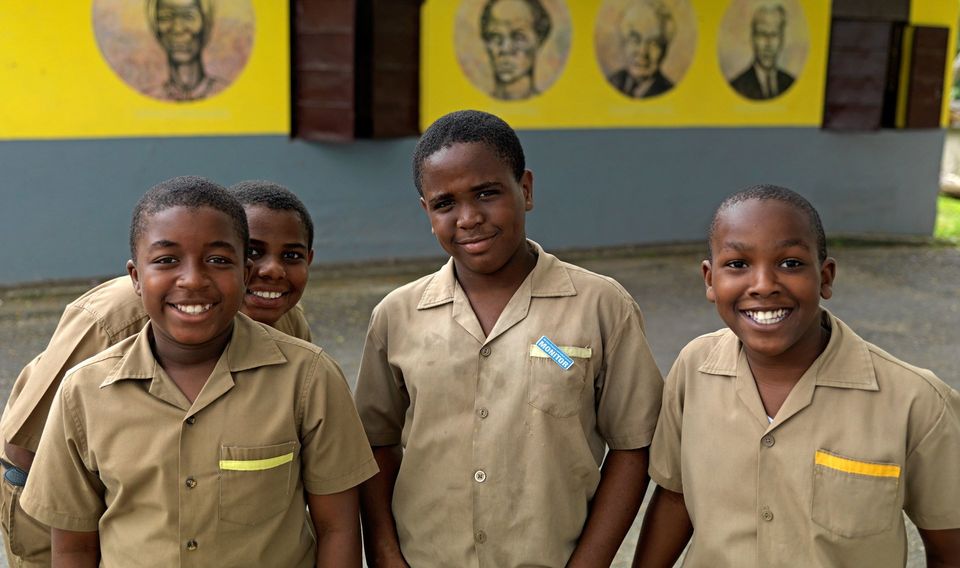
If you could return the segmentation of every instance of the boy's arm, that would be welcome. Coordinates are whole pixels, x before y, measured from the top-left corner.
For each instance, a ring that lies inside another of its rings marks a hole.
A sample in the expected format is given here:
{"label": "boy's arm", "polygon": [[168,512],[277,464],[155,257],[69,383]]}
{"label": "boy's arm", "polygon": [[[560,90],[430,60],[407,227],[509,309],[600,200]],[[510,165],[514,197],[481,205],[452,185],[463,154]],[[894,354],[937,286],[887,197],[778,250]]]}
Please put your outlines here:
{"label": "boy's arm", "polygon": [[633,562],[633,567],[669,568],[673,566],[691,537],[693,528],[682,494],[656,486],[644,518],[638,543]]}
{"label": "boy's arm", "polygon": [[317,547],[316,566],[361,567],[361,540],[358,519],[359,512],[358,491],[356,487],[341,492],[325,495],[306,494],[311,516],[317,539]]}
{"label": "boy's arm", "polygon": [[380,470],[378,474],[366,481],[360,488],[362,519],[364,538],[364,544],[368,565],[372,568],[400,567],[404,568],[408,566],[403,557],[399,544],[395,522],[392,513],[392,504],[394,487],[402,458],[402,451],[399,445],[373,447],[373,452]]}
{"label": "boy's arm", "polygon": [[98,531],[88,532],[78,532],[51,528],[51,545],[52,549],[51,568],[95,568],[99,565],[100,555],[99,535]]}
{"label": "boy's arm", "polygon": [[647,468],[648,464],[648,448],[631,450],[610,450],[604,462],[599,485],[593,500],[583,533],[567,565],[569,568],[593,566],[610,566],[641,505],[648,482]]}
{"label": "boy's arm", "polygon": [[960,568],[960,528],[943,530],[933,530],[919,529],[919,533],[924,544],[928,568]]}

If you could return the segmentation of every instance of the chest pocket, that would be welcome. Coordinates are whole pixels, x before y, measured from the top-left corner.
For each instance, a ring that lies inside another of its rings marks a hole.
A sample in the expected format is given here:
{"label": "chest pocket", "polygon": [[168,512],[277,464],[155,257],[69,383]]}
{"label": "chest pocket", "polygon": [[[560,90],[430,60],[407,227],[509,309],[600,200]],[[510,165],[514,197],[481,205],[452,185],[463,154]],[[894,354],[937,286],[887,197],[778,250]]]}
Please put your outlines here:
{"label": "chest pocket", "polygon": [[294,465],[298,464],[298,443],[294,441],[275,445],[251,447],[233,446],[222,446],[219,464],[220,478],[220,520],[245,525],[254,525],[289,508],[295,477]]}
{"label": "chest pocket", "polygon": [[565,370],[538,347],[531,344],[527,363],[528,391],[528,404],[533,407],[555,417],[563,418],[575,415],[579,412],[589,364],[593,352],[590,348],[559,346],[574,362],[570,368]]}
{"label": "chest pocket", "polygon": [[849,538],[865,537],[890,530],[901,517],[897,501],[901,470],[900,465],[857,460],[823,450],[817,450],[815,455],[812,518],[817,524],[835,534]]}

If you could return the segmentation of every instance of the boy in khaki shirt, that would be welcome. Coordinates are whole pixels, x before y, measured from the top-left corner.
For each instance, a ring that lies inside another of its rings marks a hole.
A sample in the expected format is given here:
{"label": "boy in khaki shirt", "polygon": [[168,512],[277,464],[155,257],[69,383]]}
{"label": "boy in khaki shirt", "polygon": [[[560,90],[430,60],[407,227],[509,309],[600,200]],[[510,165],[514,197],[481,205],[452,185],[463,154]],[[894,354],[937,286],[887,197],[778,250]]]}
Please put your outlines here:
{"label": "boy in khaki shirt", "polygon": [[799,566],[902,567],[906,562],[907,544],[903,511],[918,525],[930,567],[960,566],[960,395],[928,371],[907,365],[856,335],[847,325],[821,307],[818,300],[831,298],[837,262],[828,256],[820,218],[807,200],[792,191],[774,186],[755,186],[725,199],[715,214],[709,237],[711,257],[702,264],[707,293],[728,328],[696,339],[683,349],[667,378],[660,417],[651,450],[650,475],[658,486],[645,517],[634,566],[670,567],[693,535],[684,565],[754,567]]}
{"label": "boy in khaki shirt", "polygon": [[[56,389],[68,369],[141,330],[149,318],[128,276],[124,275],[99,285],[68,304],[46,350],[31,361],[18,376],[0,422],[0,434],[5,442],[1,460],[5,477],[0,483],[3,499],[1,524],[8,558],[28,567],[50,566],[49,529],[23,513],[18,504]],[[310,330],[299,301],[307,282],[309,265],[312,260],[313,225],[309,213],[297,197],[284,187],[270,181],[252,180],[236,184],[230,189],[244,207],[251,227],[251,246],[249,252],[253,268],[241,311],[258,321],[294,337],[311,341]]]}
{"label": "boy in khaki shirt", "polygon": [[423,134],[414,155],[415,181],[435,237],[451,259],[440,271],[391,292],[373,312],[360,368],[356,396],[361,417],[382,471],[362,488],[365,543],[370,566],[598,566],[610,564],[640,505],[646,485],[647,452],[659,406],[662,382],[644,336],[640,308],[614,280],[565,263],[525,238],[525,215],[533,206],[533,177],[525,168],[522,148],[514,131],[498,117],[475,111],[462,111],[440,118]]}
{"label": "boy in khaki shirt", "polygon": [[339,367],[318,348],[237,314],[243,301],[249,269],[245,255],[249,239],[244,209],[227,190],[200,177],[172,178],[151,189],[138,203],[131,226],[130,275],[150,320],[142,331],[75,367],[63,381],[55,398],[21,502],[25,512],[52,527],[53,566],[290,566],[360,566],[358,507],[355,486],[377,471]]}

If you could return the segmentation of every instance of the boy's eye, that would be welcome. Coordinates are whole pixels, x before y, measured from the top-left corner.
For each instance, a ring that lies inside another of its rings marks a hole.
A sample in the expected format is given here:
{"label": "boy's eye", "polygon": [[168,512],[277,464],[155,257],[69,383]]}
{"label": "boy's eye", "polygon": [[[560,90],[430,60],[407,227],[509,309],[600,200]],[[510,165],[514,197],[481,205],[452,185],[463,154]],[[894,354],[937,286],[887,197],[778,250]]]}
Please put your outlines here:
{"label": "boy's eye", "polygon": [[781,267],[790,269],[793,268],[798,268],[803,266],[803,262],[797,259],[785,259],[780,264]]}
{"label": "boy's eye", "polygon": [[283,253],[282,258],[286,260],[298,261],[304,259],[305,257],[302,253],[295,251],[288,251]]}
{"label": "boy's eye", "polygon": [[152,263],[157,264],[171,264],[177,262],[177,258],[170,256],[164,256],[153,259]]}
{"label": "boy's eye", "polygon": [[493,197],[500,193],[495,189],[486,189],[479,192],[477,195],[480,199]]}
{"label": "boy's eye", "polygon": [[448,208],[452,206],[453,204],[452,200],[441,200],[433,203],[433,210],[440,210]]}
{"label": "boy's eye", "polygon": [[738,269],[746,268],[747,264],[741,260],[732,260],[727,262],[724,266],[731,268]]}
{"label": "boy's eye", "polygon": [[232,262],[229,258],[221,256],[213,256],[208,259],[208,262],[215,264],[229,264]]}
{"label": "boy's eye", "polygon": [[262,256],[262,252],[258,249],[254,248],[250,248],[247,250],[247,254],[248,258],[253,259],[260,258],[258,257]]}

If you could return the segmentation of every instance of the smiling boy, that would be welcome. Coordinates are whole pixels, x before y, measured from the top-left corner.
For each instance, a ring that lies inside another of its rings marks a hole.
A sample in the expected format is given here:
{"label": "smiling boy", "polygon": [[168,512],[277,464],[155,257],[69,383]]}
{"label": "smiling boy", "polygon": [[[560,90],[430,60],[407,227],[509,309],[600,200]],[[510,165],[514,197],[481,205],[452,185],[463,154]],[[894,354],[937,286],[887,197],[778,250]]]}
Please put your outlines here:
{"label": "smiling boy", "polygon": [[640,309],[617,282],[561,261],[525,237],[525,215],[533,206],[533,174],[525,168],[522,146],[513,130],[496,116],[476,111],[461,111],[439,118],[421,137],[414,154],[414,179],[434,235],[451,260],[439,271],[393,291],[374,309],[361,362],[356,397],[362,420],[382,471],[362,488],[365,544],[371,566],[608,566],[634,518],[646,487],[647,450],[656,420],[662,383],[644,336]]}
{"label": "smiling boy", "polygon": [[141,332],[77,366],[65,377],[55,399],[21,503],[27,514],[52,527],[53,566],[266,566],[360,566],[357,485],[377,471],[346,385],[336,363],[318,348],[237,314],[246,292],[248,228],[243,208],[227,190],[202,178],[185,177],[169,180],[151,188],[137,204],[131,225],[129,274],[151,320]]}
{"label": "smiling boy", "polygon": [[[23,513],[19,506],[19,496],[26,481],[56,389],[66,372],[78,363],[139,332],[149,318],[127,274],[94,287],[67,306],[45,350],[22,370],[15,383],[0,422],[0,432],[4,441],[3,456],[4,479],[0,481],[0,492],[3,498],[2,517],[3,536],[8,558],[19,566],[41,568],[50,565],[49,529]],[[299,302],[306,285],[312,260],[313,225],[309,213],[297,197],[284,187],[270,181],[252,180],[236,184],[231,190],[244,207],[250,225],[251,245],[247,255],[253,262],[250,280],[241,310],[255,320],[302,340],[311,341],[311,332]]]}
{"label": "smiling boy", "polygon": [[692,535],[684,566],[904,566],[907,543],[902,511],[916,523],[926,548],[928,566],[960,566],[960,395],[928,371],[907,365],[856,335],[848,326],[820,306],[820,299],[831,298],[837,262],[827,254],[823,228],[816,210],[800,195],[776,186],[755,186],[725,199],[716,212],[709,233],[710,256],[702,266],[708,301],[714,302],[727,329],[699,337],[684,347],[666,380],[663,405],[651,450],[650,477],[658,484],[645,518],[634,566],[671,567]]}

